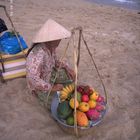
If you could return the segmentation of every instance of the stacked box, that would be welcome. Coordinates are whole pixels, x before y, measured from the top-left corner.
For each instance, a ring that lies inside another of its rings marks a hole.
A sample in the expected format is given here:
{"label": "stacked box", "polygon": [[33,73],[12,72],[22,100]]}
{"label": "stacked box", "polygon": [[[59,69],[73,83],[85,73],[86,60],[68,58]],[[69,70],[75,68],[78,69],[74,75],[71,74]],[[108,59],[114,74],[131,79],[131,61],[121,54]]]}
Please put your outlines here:
{"label": "stacked box", "polygon": [[[17,54],[13,55],[7,55],[1,54],[2,58],[2,60],[0,57],[0,61],[2,61],[4,66],[5,72],[2,72],[2,75],[4,80],[8,80],[21,77],[25,77],[26,75],[26,59],[25,55],[27,54],[28,49],[24,50],[24,52],[21,52]],[[0,62],[0,70],[2,70],[2,65]]]}

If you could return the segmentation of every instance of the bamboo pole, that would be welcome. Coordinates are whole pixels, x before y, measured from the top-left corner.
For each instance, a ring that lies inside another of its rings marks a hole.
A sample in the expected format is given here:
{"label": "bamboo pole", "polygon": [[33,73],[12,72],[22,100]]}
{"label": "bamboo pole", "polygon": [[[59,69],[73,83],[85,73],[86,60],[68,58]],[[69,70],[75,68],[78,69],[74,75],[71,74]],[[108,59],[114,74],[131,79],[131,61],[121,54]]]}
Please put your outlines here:
{"label": "bamboo pole", "polygon": [[[74,38],[74,36],[73,36],[73,40],[74,54],[74,66],[75,76],[76,74],[75,79],[75,85],[74,98],[74,127],[75,133],[77,137],[79,136],[78,133],[77,120],[77,114],[76,110],[77,112],[76,108],[77,94],[77,83],[78,79],[77,81],[78,77],[78,73],[77,62],[77,50]],[[73,32],[73,35],[75,34],[74,30]]]}
{"label": "bamboo pole", "polygon": [[77,62],[77,66],[79,66],[80,58],[80,52],[81,44],[82,32],[82,27],[78,27],[79,33],[78,48],[78,53]]}

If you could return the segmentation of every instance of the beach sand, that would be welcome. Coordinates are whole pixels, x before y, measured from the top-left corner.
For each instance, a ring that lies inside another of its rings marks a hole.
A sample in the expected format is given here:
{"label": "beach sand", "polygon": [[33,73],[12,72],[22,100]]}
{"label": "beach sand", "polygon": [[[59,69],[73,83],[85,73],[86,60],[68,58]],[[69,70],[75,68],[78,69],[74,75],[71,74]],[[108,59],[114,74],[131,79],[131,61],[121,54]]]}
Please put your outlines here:
{"label": "beach sand", "polygon": [[[81,26],[83,27],[83,32],[93,55],[102,78],[106,87],[108,95],[108,108],[107,113],[104,119],[97,127],[93,129],[93,132],[79,139],[83,140],[139,140],[140,138],[140,92],[140,15],[137,11],[133,11],[119,8],[88,3],[81,0],[68,0],[70,1],[62,0],[14,0],[13,9],[13,15],[12,19],[18,32],[24,37],[28,45],[31,46],[31,41],[35,33],[47,19],[52,18],[70,30],[74,27]],[[25,78],[20,78],[8,82],[5,84],[0,84],[0,140],[73,140],[77,137],[68,134],[61,130],[57,123],[53,120],[51,116],[38,102],[35,97],[30,94],[27,87]],[[81,60],[79,70],[79,76],[80,74],[79,82],[84,82],[96,88],[101,93],[103,93],[96,71],[84,46],[81,47]],[[58,49],[58,55],[61,56],[66,45],[66,41],[62,41],[61,45]],[[2,9],[0,9],[0,15],[6,22],[10,29],[10,24],[5,15]],[[67,57],[72,64],[73,61],[72,47],[68,52]],[[0,4],[5,4],[9,12],[10,5],[8,1],[0,0]]]}

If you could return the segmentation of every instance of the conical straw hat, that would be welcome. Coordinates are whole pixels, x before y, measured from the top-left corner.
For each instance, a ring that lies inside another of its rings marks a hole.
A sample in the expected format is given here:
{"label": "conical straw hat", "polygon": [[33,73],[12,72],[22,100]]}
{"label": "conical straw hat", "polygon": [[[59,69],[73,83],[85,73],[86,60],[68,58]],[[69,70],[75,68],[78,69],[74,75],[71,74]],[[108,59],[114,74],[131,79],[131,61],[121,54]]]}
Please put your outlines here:
{"label": "conical straw hat", "polygon": [[50,41],[57,40],[70,37],[71,35],[71,33],[62,26],[54,21],[55,20],[50,19],[45,22],[45,23],[37,33],[33,39],[33,41],[31,42],[36,43],[46,42]]}

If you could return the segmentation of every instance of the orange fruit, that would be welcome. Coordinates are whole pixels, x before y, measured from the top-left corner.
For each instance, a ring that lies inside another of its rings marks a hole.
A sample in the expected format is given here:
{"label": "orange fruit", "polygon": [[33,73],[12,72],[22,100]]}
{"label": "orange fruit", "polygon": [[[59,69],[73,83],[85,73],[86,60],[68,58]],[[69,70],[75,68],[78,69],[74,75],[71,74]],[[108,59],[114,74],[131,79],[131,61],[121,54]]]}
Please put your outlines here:
{"label": "orange fruit", "polygon": [[99,95],[99,93],[95,91],[90,95],[90,100],[95,100],[96,101],[98,99]]}
{"label": "orange fruit", "polygon": [[87,117],[85,113],[78,110],[77,109],[76,115],[77,113],[77,124],[82,127],[85,127],[89,125],[89,122]]}
{"label": "orange fruit", "polygon": [[96,101],[94,100],[89,100],[88,103],[90,108],[95,108],[96,106]]}
{"label": "orange fruit", "polygon": [[[73,109],[74,109],[74,102],[75,104],[74,98],[71,98],[69,102],[70,107]],[[79,104],[79,103],[76,99],[76,108],[78,108]]]}
{"label": "orange fruit", "polygon": [[89,104],[86,102],[81,102],[78,109],[83,112],[87,112],[89,109]]}

